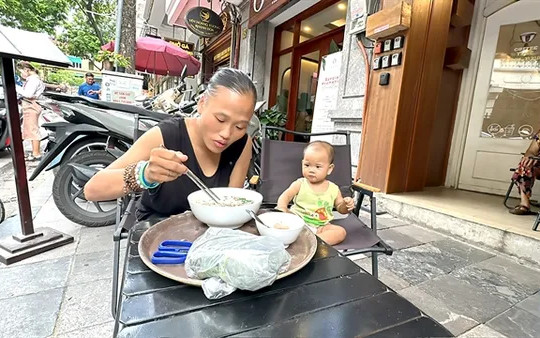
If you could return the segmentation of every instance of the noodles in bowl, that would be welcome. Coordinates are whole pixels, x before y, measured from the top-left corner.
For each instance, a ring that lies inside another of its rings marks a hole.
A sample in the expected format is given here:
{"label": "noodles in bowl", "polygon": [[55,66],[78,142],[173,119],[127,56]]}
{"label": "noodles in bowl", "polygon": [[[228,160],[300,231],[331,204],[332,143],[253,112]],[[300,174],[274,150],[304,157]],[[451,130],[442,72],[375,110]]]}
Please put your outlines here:
{"label": "noodles in bowl", "polygon": [[[251,204],[253,203],[253,200],[248,199],[243,197],[233,196],[219,196],[221,200],[221,206],[231,207],[235,207],[240,206]],[[204,198],[198,201],[198,204],[199,203],[206,206],[219,206],[215,201],[206,196],[206,198]]]}
{"label": "noodles in bowl", "polygon": [[219,205],[210,198],[205,192],[201,190],[194,192],[188,196],[188,201],[194,216],[200,221],[211,227],[231,228],[232,229],[239,227],[252,219],[246,212],[246,210],[251,210],[256,213],[259,209],[263,199],[262,195],[255,191],[238,188],[212,188],[211,190],[221,199],[223,206]]}

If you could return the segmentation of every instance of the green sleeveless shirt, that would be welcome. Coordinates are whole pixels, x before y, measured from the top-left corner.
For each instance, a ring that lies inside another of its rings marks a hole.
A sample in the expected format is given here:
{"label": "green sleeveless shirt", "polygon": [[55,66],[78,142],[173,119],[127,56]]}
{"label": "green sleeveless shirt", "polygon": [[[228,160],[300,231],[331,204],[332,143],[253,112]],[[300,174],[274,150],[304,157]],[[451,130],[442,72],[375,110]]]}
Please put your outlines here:
{"label": "green sleeveless shirt", "polygon": [[304,219],[307,224],[313,226],[323,226],[329,223],[333,218],[332,209],[333,211],[334,204],[339,192],[338,186],[330,181],[327,191],[318,193],[312,190],[306,178],[301,178],[296,181],[301,182],[300,190],[293,200],[293,204],[291,211]]}

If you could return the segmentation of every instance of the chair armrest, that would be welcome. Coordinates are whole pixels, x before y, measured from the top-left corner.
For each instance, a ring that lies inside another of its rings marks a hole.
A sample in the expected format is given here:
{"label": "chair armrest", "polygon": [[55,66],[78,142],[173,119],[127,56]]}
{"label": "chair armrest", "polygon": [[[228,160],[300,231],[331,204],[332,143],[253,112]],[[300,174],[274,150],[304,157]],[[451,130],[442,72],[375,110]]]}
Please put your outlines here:
{"label": "chair armrest", "polygon": [[257,185],[259,183],[260,177],[258,175],[254,175],[254,177],[253,175],[249,181],[249,184],[252,185]]}
{"label": "chair armrest", "polygon": [[122,233],[124,229],[128,230],[134,225],[129,223],[129,221],[134,220],[134,212],[137,199],[135,195],[131,195],[128,203],[123,213],[119,223],[113,235],[114,240],[118,240],[125,237]]}
{"label": "chair armrest", "polygon": [[353,182],[351,188],[356,191],[360,192],[365,191],[374,192],[378,192],[382,191],[380,189],[363,183],[357,182]]}

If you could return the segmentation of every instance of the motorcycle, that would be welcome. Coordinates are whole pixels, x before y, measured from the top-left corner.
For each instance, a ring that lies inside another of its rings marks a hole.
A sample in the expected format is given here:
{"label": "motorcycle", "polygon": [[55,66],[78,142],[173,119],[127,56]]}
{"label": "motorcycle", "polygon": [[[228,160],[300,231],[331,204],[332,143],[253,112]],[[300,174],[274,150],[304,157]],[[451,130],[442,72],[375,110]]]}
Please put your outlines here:
{"label": "motorcycle", "polygon": [[[196,114],[196,100],[192,96],[189,101],[183,100],[178,104],[174,101],[168,103],[168,107],[176,106],[166,111],[157,109],[151,110],[139,106],[96,100],[86,97],[69,95],[56,92],[47,92],[43,94],[56,103],[52,105],[53,110],[60,111],[66,121],[62,123],[46,123],[42,125],[47,129],[49,141],[45,150],[47,153],[55,149],[55,158],[49,158],[45,168],[45,161],[42,161],[32,176],[31,180],[37,176],[42,170],[52,170],[57,174],[60,167],[75,156],[83,152],[102,151],[106,149],[109,135],[105,128],[96,129],[95,126],[101,127],[100,119],[96,121],[93,116],[97,117],[124,113],[132,116],[136,114],[158,121],[162,120],[171,116],[179,116],[188,117]],[[185,81],[186,67],[181,76],[180,85],[174,88],[175,93],[181,92],[186,88]],[[119,149],[126,149],[126,145],[122,144]],[[133,137],[132,131],[129,131],[129,139]],[[124,129],[127,124],[123,123],[120,127]],[[159,99],[162,94],[151,100]],[[79,112],[75,117],[73,111]],[[69,134],[69,139],[63,137]],[[62,140],[62,146],[57,145]],[[154,101],[149,101],[148,106]],[[128,125],[133,126],[133,122]],[[91,127],[87,127],[88,123]]]}
{"label": "motorcycle", "polygon": [[[91,153],[85,153],[75,156],[65,167],[61,169],[55,180],[63,180],[64,173],[72,173],[72,184],[63,184],[58,186],[70,190],[59,191],[55,190],[54,196],[59,196],[58,202],[55,197],[56,203],[66,217],[75,200],[83,195],[84,190],[84,186],[96,173],[104,167],[107,160],[112,161],[122,155],[126,151],[110,146],[104,151],[99,151]],[[102,226],[114,223],[115,219],[115,201],[108,201],[104,202],[91,202],[97,208],[106,203],[109,207],[108,211],[102,209],[102,218],[98,220],[96,217],[91,218],[95,221],[82,220],[86,226]],[[260,133],[260,122],[257,116],[257,112],[264,105],[265,101],[261,101],[256,104],[255,114],[250,122],[247,133],[253,139],[257,138]],[[260,152],[260,147],[257,142],[253,142],[253,156],[248,178],[243,186],[248,188],[250,175],[256,175],[260,172],[258,163],[256,161]],[[152,127],[154,122],[146,118],[137,121],[141,134]],[[55,189],[56,184],[53,184],[53,189]]]}
{"label": "motorcycle", "polygon": [[[196,101],[182,102],[168,114],[152,111],[136,106],[94,100],[83,97],[76,97],[55,93],[48,93],[49,97],[55,100],[57,107],[62,113],[64,121],[42,124],[49,131],[49,139],[44,157],[31,175],[30,180],[34,179],[44,170],[58,169],[53,184],[53,198],[59,210],[69,219],[79,224],[91,227],[103,226],[113,224],[115,220],[116,201],[90,202],[85,199],[83,194],[85,182],[75,173],[73,165],[61,165],[65,163],[77,164],[89,168],[94,171],[102,169],[114,161],[114,157],[104,150],[116,149],[121,152],[125,152],[137,137],[136,133],[141,133],[151,128],[164,119],[170,118],[172,114],[185,117],[196,113]],[[177,88],[183,89],[182,85]],[[139,124],[136,129],[135,123]]]}

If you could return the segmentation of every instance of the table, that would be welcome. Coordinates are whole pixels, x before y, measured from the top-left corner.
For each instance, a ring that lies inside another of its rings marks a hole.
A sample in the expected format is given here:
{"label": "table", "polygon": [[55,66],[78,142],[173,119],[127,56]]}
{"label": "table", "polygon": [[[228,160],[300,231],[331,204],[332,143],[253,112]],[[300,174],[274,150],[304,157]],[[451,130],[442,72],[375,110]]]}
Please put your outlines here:
{"label": "table", "polygon": [[115,333],[119,337],[222,337],[226,336],[245,337],[335,337],[369,336],[373,337],[452,336],[442,325],[423,314],[420,310],[330,246],[318,239],[318,248],[313,260],[300,271],[286,278],[277,281],[271,286],[254,292],[238,291],[224,298],[212,301],[207,299],[200,288],[185,285],[158,275],[146,267],[138,255],[138,241],[146,229],[157,221],[144,221],[136,224],[130,232],[120,296],[121,302],[115,325]]}

